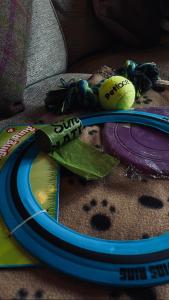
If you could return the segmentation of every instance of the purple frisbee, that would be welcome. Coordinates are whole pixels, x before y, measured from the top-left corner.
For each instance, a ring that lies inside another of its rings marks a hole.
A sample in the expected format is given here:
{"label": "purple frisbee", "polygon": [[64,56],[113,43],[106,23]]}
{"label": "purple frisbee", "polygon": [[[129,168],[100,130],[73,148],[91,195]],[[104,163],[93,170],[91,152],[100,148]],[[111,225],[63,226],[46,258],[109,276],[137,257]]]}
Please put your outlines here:
{"label": "purple frisbee", "polygon": [[[103,146],[106,152],[119,158],[121,162],[129,166],[133,166],[140,171],[145,174],[153,176],[169,176],[169,135],[166,134],[160,131],[146,126],[142,126],[133,124],[119,123],[106,123],[102,132],[102,138]],[[145,109],[140,110],[150,112],[158,114],[169,116],[169,107],[152,107]]]}

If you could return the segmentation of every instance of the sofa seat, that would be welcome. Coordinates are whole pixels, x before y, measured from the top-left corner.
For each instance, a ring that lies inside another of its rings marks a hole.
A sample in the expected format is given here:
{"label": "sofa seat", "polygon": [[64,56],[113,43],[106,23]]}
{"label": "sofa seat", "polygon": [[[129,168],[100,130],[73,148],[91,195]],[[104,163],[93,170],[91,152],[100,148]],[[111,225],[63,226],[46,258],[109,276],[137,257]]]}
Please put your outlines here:
{"label": "sofa seat", "polygon": [[159,65],[160,69],[160,75],[162,79],[169,80],[169,43],[164,45],[160,45],[162,46],[146,49],[127,49],[122,48],[116,51],[108,50],[100,53],[94,54],[87,58],[81,60],[69,68],[69,72],[73,72],[92,73],[103,65],[107,65],[116,68],[121,67],[127,59],[135,60],[139,62],[149,62],[153,61]]}
{"label": "sofa seat", "polygon": [[37,83],[30,85],[25,88],[24,95],[25,110],[21,113],[14,116],[10,118],[6,119],[0,121],[0,128],[2,128],[8,125],[17,124],[32,123],[36,123],[40,122],[42,117],[44,117],[47,113],[46,108],[45,110],[44,100],[46,96],[46,93],[50,91],[51,90],[55,90],[61,85],[60,80],[62,78],[66,81],[68,81],[73,78],[78,79],[85,79],[89,78],[90,74],[76,74],[69,73],[65,74],[55,75],[40,81]]}

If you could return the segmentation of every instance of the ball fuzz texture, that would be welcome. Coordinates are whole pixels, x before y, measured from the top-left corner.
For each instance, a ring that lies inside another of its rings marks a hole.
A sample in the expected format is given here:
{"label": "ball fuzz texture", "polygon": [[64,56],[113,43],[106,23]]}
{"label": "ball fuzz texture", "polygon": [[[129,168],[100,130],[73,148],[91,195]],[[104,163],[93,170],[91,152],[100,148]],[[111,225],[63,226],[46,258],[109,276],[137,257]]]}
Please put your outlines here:
{"label": "ball fuzz texture", "polygon": [[131,81],[124,77],[120,76],[113,76],[105,80],[99,89],[99,99],[101,107],[106,110],[123,110],[131,108],[135,100],[135,88]]}

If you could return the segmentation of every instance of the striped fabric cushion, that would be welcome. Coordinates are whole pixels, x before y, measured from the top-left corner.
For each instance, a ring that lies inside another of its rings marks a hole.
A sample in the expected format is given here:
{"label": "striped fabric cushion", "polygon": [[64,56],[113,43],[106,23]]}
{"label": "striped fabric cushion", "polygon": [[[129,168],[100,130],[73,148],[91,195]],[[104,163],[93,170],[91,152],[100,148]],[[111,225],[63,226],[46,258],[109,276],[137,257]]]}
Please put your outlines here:
{"label": "striped fabric cushion", "polygon": [[25,84],[26,64],[26,53],[28,37],[28,31],[30,24],[31,14],[32,0],[0,0],[0,117],[6,117],[14,114],[20,111],[22,111],[24,107],[23,102],[23,93]]}

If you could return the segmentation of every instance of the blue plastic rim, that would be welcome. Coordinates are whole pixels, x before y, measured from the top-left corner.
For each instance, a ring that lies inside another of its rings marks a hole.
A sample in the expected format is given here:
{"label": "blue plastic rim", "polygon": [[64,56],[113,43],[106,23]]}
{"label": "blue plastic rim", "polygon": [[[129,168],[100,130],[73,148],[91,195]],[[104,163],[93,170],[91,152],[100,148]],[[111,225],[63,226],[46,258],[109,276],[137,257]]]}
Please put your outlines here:
{"label": "blue plastic rim", "polygon": [[[33,218],[14,232],[14,237],[29,251],[35,256],[44,262],[55,268],[74,276],[87,280],[99,283],[120,286],[145,286],[161,284],[169,281],[169,232],[160,236],[144,240],[130,241],[109,241],[90,237],[76,232],[59,223],[45,212],[33,217]],[[37,145],[32,140],[22,145],[22,147],[11,156],[1,173],[1,188],[2,192],[0,200],[1,213],[8,228],[11,232],[18,225],[31,216],[34,215],[42,210],[32,193],[29,179],[31,166],[38,152]],[[81,118],[83,125],[92,125],[110,122],[122,122],[142,124],[156,128],[169,134],[169,118],[159,115],[137,111],[129,111],[120,111],[103,113]]]}

